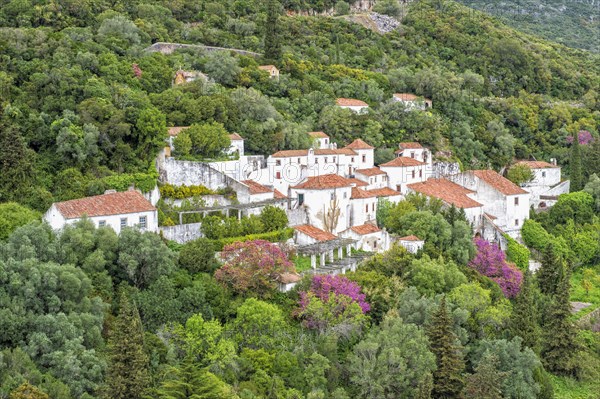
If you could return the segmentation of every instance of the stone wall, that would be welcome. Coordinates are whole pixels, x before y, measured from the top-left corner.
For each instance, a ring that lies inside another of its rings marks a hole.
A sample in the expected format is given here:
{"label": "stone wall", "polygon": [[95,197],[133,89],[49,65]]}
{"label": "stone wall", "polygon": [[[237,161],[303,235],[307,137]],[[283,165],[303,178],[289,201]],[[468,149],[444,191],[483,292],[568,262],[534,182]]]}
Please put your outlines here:
{"label": "stone wall", "polygon": [[165,226],[159,227],[160,232],[163,237],[181,244],[203,237],[201,230],[201,223],[190,223],[192,224],[187,224],[171,226]]}
{"label": "stone wall", "polygon": [[440,178],[455,175],[460,173],[460,165],[456,162],[434,161],[432,166],[433,168],[432,177],[436,178]]}
{"label": "stone wall", "polygon": [[286,209],[286,214],[287,212],[289,226],[291,227],[304,224],[308,224],[309,222],[308,214],[305,207],[299,207],[295,209]]}

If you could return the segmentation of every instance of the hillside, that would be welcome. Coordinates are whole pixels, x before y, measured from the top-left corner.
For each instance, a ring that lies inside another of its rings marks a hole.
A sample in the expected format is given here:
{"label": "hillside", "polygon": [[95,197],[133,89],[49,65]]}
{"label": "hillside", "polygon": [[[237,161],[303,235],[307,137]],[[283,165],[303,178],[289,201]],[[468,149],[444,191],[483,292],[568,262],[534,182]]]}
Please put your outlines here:
{"label": "hillside", "polygon": [[600,3],[595,0],[564,1],[560,0],[514,0],[492,1],[470,0],[459,0],[459,2],[497,17],[503,22],[525,32],[538,35],[545,38],[571,47],[589,50],[597,53],[600,52]]}

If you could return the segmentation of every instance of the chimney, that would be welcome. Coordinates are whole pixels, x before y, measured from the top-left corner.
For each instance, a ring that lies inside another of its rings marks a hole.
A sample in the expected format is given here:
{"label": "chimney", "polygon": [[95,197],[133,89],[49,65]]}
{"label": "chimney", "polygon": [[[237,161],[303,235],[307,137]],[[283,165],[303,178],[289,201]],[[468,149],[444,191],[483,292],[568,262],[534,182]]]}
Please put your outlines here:
{"label": "chimney", "polygon": [[550,162],[553,166],[557,166],[557,160],[556,158],[552,158],[551,157]]}
{"label": "chimney", "polygon": [[113,189],[107,189],[109,190],[105,190],[104,194],[113,194],[117,192],[117,190]]}
{"label": "chimney", "polygon": [[128,191],[135,191],[135,185],[133,184],[128,187]]}

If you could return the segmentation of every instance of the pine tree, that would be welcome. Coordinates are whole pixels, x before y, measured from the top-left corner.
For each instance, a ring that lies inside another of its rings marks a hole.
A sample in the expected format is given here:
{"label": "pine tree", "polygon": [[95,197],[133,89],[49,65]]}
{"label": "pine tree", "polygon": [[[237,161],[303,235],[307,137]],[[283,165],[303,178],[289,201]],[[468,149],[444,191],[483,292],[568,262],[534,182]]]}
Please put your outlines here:
{"label": "pine tree", "polygon": [[566,268],[562,268],[559,276],[560,279],[557,291],[553,298],[552,309],[546,325],[544,326],[545,334],[544,344],[541,355],[545,368],[553,373],[568,376],[576,376],[579,368],[576,359],[577,354],[580,348],[576,340],[577,330],[571,319],[570,288],[570,271]]}
{"label": "pine tree", "polygon": [[525,274],[521,289],[515,300],[511,320],[511,332],[513,336],[520,336],[523,340],[523,345],[529,347],[537,353],[539,352],[540,336],[540,329],[538,323],[538,318],[536,305],[533,296],[532,274],[528,269]]}
{"label": "pine tree", "polygon": [[133,304],[124,292],[121,296],[119,313],[115,321],[109,343],[110,360],[106,378],[107,385],[106,390],[106,397],[112,399],[140,399],[149,382],[148,358],[144,350],[144,332],[138,310],[134,303]]}
{"label": "pine tree", "polygon": [[543,252],[541,266],[536,275],[537,281],[541,292],[548,295],[555,295],[559,282],[559,277],[562,271],[561,270],[565,268],[565,263],[563,259],[557,255],[554,245],[555,244],[549,243],[546,247]]}
{"label": "pine tree", "polygon": [[33,165],[33,159],[34,153],[28,149],[26,144],[21,134],[17,128],[13,126],[5,126],[0,123],[0,148],[3,148],[0,152],[0,202],[4,202],[15,199],[19,199],[25,189],[31,185],[32,176],[34,176]]}
{"label": "pine tree", "polygon": [[475,373],[466,377],[465,395],[467,398],[488,399],[501,399],[503,398],[501,386],[509,373],[500,371],[497,369],[498,363],[498,358],[494,355],[489,354],[483,357],[479,363],[475,368]]}
{"label": "pine tree", "polygon": [[272,62],[278,62],[281,58],[281,50],[279,18],[281,11],[281,3],[277,0],[269,0],[267,6],[267,16],[265,29],[264,48],[264,55],[265,59]]}
{"label": "pine tree", "polygon": [[433,374],[433,386],[432,397],[437,398],[460,398],[464,383],[462,373],[465,366],[461,351],[461,347],[456,344],[457,338],[452,329],[453,321],[447,309],[445,297],[443,297],[438,310],[434,316],[429,333],[431,351],[435,354],[437,362],[437,368]]}
{"label": "pine tree", "polygon": [[427,372],[420,381],[417,387],[417,394],[415,399],[431,399],[431,395],[433,387],[433,378],[431,374]]}
{"label": "pine tree", "polygon": [[573,192],[579,191],[583,189],[583,176],[582,169],[581,150],[579,140],[579,136],[576,132],[573,137],[573,141],[571,150],[570,163],[570,191]]}
{"label": "pine tree", "polygon": [[229,386],[214,375],[204,369],[199,368],[191,358],[186,358],[179,367],[172,367],[166,378],[157,392],[156,398],[161,399],[189,398],[202,399],[232,399],[237,397],[231,390]]}

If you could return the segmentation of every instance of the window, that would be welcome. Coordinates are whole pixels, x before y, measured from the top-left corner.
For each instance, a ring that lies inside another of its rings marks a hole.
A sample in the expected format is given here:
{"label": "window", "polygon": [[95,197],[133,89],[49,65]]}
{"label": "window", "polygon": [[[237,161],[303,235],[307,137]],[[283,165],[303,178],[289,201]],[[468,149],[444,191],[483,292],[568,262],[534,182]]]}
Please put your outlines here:
{"label": "window", "polygon": [[412,174],[412,178],[414,179],[416,175],[416,173],[413,169]]}
{"label": "window", "polygon": [[101,220],[98,222],[98,226],[101,227],[102,227],[106,226],[106,222],[105,220]]}
{"label": "window", "polygon": [[147,227],[147,216],[140,216],[139,219],[139,227],[142,229],[146,229]]}
{"label": "window", "polygon": [[415,157],[415,152],[414,151],[410,153],[410,157],[414,159]]}
{"label": "window", "polygon": [[518,226],[519,224],[519,220],[517,219],[515,219],[515,226]]}
{"label": "window", "polygon": [[376,249],[377,247],[377,243],[375,240],[373,243],[373,248]]}
{"label": "window", "polygon": [[298,205],[302,205],[304,202],[304,195],[303,193],[299,193],[298,196]]}
{"label": "window", "polygon": [[420,170],[419,173],[419,177],[422,178],[422,170]]}
{"label": "window", "polygon": [[396,185],[396,191],[401,192],[401,185]]}
{"label": "window", "polygon": [[514,199],[514,205],[519,205],[519,199],[520,198],[516,197]]}
{"label": "window", "polygon": [[120,227],[123,228],[127,227],[127,218],[121,218],[120,221]]}
{"label": "window", "polygon": [[542,177],[545,178],[546,176],[546,172],[544,171],[542,171]]}
{"label": "window", "polygon": [[326,156],[324,159],[325,164],[326,163],[328,162],[328,158]]}
{"label": "window", "polygon": [[281,160],[276,160],[276,166],[281,166]]}
{"label": "window", "polygon": [[368,204],[366,204],[365,207],[365,212],[368,212],[369,210]]}
{"label": "window", "polygon": [[276,179],[281,179],[281,172],[276,172]]}
{"label": "window", "polygon": [[333,201],[336,199],[336,195],[335,193],[331,193],[330,196],[330,200]]}
{"label": "window", "polygon": [[318,162],[318,158],[315,158],[315,164],[316,164],[320,163]]}
{"label": "window", "polygon": [[372,210],[374,213],[375,209],[375,202],[373,202],[372,205]]}
{"label": "window", "polygon": [[355,162],[355,158],[353,157],[351,157],[351,162],[354,163]]}
{"label": "window", "polygon": [[371,185],[373,183],[373,179],[371,177],[370,182]]}
{"label": "window", "polygon": [[343,194],[343,198],[346,199],[347,197],[347,192],[344,192]]}
{"label": "window", "polygon": [[325,139],[325,144],[328,144],[328,139]]}
{"label": "window", "polygon": [[362,155],[362,161],[363,163],[366,162],[366,155]]}

